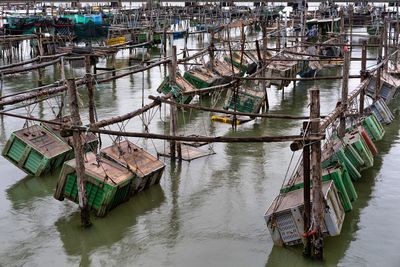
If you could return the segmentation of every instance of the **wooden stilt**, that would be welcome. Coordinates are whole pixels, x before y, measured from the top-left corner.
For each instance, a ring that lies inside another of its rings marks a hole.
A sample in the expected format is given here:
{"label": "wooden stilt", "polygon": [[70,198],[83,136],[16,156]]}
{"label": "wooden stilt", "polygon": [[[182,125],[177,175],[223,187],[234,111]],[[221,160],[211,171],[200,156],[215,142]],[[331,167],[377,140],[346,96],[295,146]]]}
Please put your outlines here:
{"label": "wooden stilt", "polygon": [[[85,172],[83,152],[82,141],[80,137],[80,132],[74,130],[73,135],[74,150],[76,163],[76,169],[78,189],[78,193],[79,205],[81,212],[81,223],[83,227],[87,227],[91,226],[89,209],[87,203],[85,184]],[[69,102],[71,114],[71,119],[73,126],[78,126],[82,125],[79,113],[78,101],[76,92],[76,88],[74,79],[68,79],[67,82],[69,97]]]}
{"label": "wooden stilt", "polygon": [[[362,77],[361,79],[361,83],[365,78],[366,64],[367,52],[366,45],[366,41],[363,41],[362,51],[361,71]],[[364,107],[365,91],[363,88],[360,92],[359,103],[359,112],[360,116],[362,116],[364,111]]]}
{"label": "wooden stilt", "polygon": [[[168,65],[170,66],[169,71],[170,81],[171,85],[176,85],[177,65],[177,59],[176,46],[172,46],[172,59],[170,64]],[[177,110],[176,105],[170,105],[170,133],[172,136],[176,136],[177,128]],[[180,142],[172,141],[170,143],[170,155],[172,160],[175,160],[176,154],[176,148],[178,151],[178,158],[181,159],[181,149]]]}
{"label": "wooden stilt", "polygon": [[115,77],[116,75],[116,70],[115,72],[116,68],[116,55],[115,52],[112,56],[112,70],[113,68],[112,76]]}
{"label": "wooden stilt", "polygon": [[[321,141],[312,142],[311,149],[312,180],[313,187],[312,188],[312,220],[314,224],[314,229],[316,234],[313,237],[313,256],[319,260],[323,260],[323,237],[322,233],[323,219],[324,209],[322,188],[322,184],[321,157]],[[319,90],[315,89],[311,89],[310,92],[311,103],[310,112],[311,126],[310,128],[312,136],[320,133],[320,97]]]}
{"label": "wooden stilt", "polygon": [[[263,67],[262,73],[262,77],[265,78],[266,78],[266,71],[265,69],[266,63],[268,56],[267,37],[267,22],[268,21],[264,20],[262,22],[262,26],[263,46],[263,52],[262,69]],[[267,81],[263,80],[261,81],[261,85],[265,94],[265,107],[266,111],[269,110],[269,103],[267,89],[266,82]]]}
{"label": "wooden stilt", "polygon": [[[3,73],[1,73],[0,76],[0,100],[2,97],[3,89],[4,77]],[[3,105],[0,105],[0,110],[3,110]]]}
{"label": "wooden stilt", "polygon": [[[303,149],[303,176],[304,182],[303,180],[304,188],[303,192],[304,206],[304,214],[303,214],[305,238],[303,254],[309,257],[311,256],[311,236],[308,235],[311,225],[311,210],[310,189],[311,185],[310,184],[310,148],[309,141],[305,141]],[[303,132],[304,136],[307,136],[309,132],[309,122],[307,121],[303,123]]]}
{"label": "wooden stilt", "polygon": [[[381,85],[381,71],[382,67],[379,67],[377,71],[376,78],[375,89],[374,102],[378,100],[379,98],[380,91]],[[378,48],[378,59],[377,64],[380,64],[382,60],[382,58],[383,46],[385,41],[383,40],[385,37],[384,32],[385,34],[385,29],[382,31],[380,39],[380,45]],[[386,27],[386,22],[384,25],[384,28]],[[386,51],[386,46],[385,49]]]}
{"label": "wooden stilt", "polygon": [[37,83],[38,87],[44,86],[43,85],[43,73],[44,69],[42,68],[38,68],[37,71],[38,75],[38,79]]}
{"label": "wooden stilt", "polygon": [[212,70],[214,70],[214,29],[211,29],[210,36],[209,54],[210,60],[210,65]]}
{"label": "wooden stilt", "polygon": [[96,122],[95,115],[95,107],[94,96],[95,92],[93,84],[93,77],[91,73],[91,59],[90,55],[86,55],[85,58],[85,62],[86,76],[85,74],[86,80],[86,86],[88,91],[88,95],[89,101],[88,100],[89,106],[89,120],[91,124]]}
{"label": "wooden stilt", "polygon": [[344,54],[343,78],[342,83],[341,107],[342,109],[340,119],[339,133],[338,131],[339,137],[344,137],[346,128],[346,116],[345,112],[347,111],[348,101],[348,82],[349,76],[350,58],[350,54],[347,50]]}

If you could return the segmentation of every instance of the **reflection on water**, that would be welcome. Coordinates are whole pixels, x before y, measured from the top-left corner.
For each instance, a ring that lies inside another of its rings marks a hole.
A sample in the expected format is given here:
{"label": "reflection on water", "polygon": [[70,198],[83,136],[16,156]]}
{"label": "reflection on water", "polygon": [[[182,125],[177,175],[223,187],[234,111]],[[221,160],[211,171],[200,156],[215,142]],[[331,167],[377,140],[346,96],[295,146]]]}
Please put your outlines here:
{"label": "reflection on water", "polygon": [[75,212],[69,216],[61,217],[55,224],[59,233],[65,251],[68,255],[81,257],[81,265],[86,266],[90,264],[89,255],[100,247],[109,248],[124,237],[130,235],[134,226],[138,222],[138,218],[159,207],[166,200],[161,186],[157,185],[147,190],[143,191],[136,196],[112,211],[104,218],[92,218],[93,226],[87,229],[80,228],[80,212]]}
{"label": "reflection on water", "polygon": [[[57,176],[53,174],[49,174],[41,177],[27,176],[10,187],[6,190],[8,199],[11,201],[13,209],[19,209],[24,208],[37,199],[40,199],[52,196],[57,182]],[[59,169],[53,171],[53,173],[57,173],[61,170]]]}

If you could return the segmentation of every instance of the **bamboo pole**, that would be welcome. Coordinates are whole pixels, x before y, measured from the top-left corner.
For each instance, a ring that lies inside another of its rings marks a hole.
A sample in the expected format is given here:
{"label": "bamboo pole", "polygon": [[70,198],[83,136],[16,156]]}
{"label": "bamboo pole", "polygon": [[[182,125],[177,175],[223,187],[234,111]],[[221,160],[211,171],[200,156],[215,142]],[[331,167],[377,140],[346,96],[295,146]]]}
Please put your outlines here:
{"label": "bamboo pole", "polygon": [[[85,168],[84,163],[82,142],[79,131],[73,131],[73,138],[74,150],[75,156],[77,181],[79,206],[81,211],[81,223],[83,227],[87,227],[91,226],[89,209],[87,201],[85,185],[86,181],[85,174]],[[75,83],[74,79],[68,79],[67,82],[69,97],[69,101],[71,116],[72,126],[81,126],[82,124],[79,113],[78,101],[77,96]]]}

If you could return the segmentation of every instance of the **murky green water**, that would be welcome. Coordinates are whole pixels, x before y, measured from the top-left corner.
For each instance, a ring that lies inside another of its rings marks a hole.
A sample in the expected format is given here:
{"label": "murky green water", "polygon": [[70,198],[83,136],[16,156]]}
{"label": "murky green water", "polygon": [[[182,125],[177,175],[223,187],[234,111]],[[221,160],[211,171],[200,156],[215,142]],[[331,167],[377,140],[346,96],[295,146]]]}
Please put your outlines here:
{"label": "murky green water", "polygon": [[[321,265],[301,257],[301,249],[274,247],[263,218],[263,213],[278,193],[282,183],[292,155],[288,143],[269,144],[213,144],[204,148],[216,151],[215,155],[192,161],[172,164],[169,160],[164,159],[167,166],[160,185],[143,192],[110,212],[106,218],[93,218],[93,226],[89,229],[80,229],[78,206],[68,201],[59,202],[52,197],[57,180],[58,169],[51,175],[43,177],[29,177],[3,158],[0,159],[0,266],[135,266],[300,266]],[[399,118],[387,127],[385,139],[378,144],[380,153],[375,159],[374,167],[364,172],[362,180],[355,182],[359,198],[354,204],[354,210],[347,214],[340,237],[326,238],[324,266],[399,266],[400,231],[397,226],[400,219],[397,206],[400,202],[400,182],[398,178],[400,167]],[[112,83],[98,85],[96,99],[99,119],[125,113],[140,107],[143,89],[146,103],[150,94],[156,95],[156,89],[164,75],[164,68],[160,66],[144,73],[144,89],[142,85],[142,73],[129,76]],[[297,134],[302,122],[271,120],[258,120],[238,127],[237,132],[233,132],[228,124],[210,123],[210,114],[206,112],[190,111],[179,114],[180,134],[223,135],[239,135],[244,136]],[[308,115],[308,89],[314,85],[321,90],[321,113],[326,114],[333,108],[340,97],[340,81],[326,81],[322,82],[298,82],[296,89],[286,88],[284,92],[273,89],[269,90],[271,112],[298,115]],[[152,133],[168,133],[168,108],[163,107],[143,118]],[[28,73],[5,80],[5,94],[35,87],[36,74]],[[4,116],[0,122],[0,150],[12,132],[22,127],[24,121]],[[168,143],[141,139],[131,139],[153,153],[162,152]],[[53,115],[50,106],[56,106],[55,100],[36,105],[32,115],[50,119]],[[143,131],[143,121],[137,118],[131,120],[125,128],[130,131]],[[118,67],[127,66],[128,51],[118,54]],[[53,67],[47,67],[46,72],[46,82],[54,81]],[[351,62],[351,74],[357,74],[360,62]],[[107,136],[103,136],[103,146],[109,145],[113,141]],[[340,75],[340,69],[332,69],[325,72],[335,75]],[[87,122],[87,106],[82,109],[83,120]],[[196,47],[196,38],[189,40],[189,47]],[[83,75],[83,69],[75,70],[77,76]],[[352,80],[349,88],[354,88],[358,81]],[[81,96],[85,103],[86,93],[81,89]],[[354,56],[359,56],[360,50],[354,50]],[[182,41],[177,39],[176,44],[182,47]],[[26,114],[26,110],[22,109],[16,113]],[[372,57],[375,51],[369,51]]]}

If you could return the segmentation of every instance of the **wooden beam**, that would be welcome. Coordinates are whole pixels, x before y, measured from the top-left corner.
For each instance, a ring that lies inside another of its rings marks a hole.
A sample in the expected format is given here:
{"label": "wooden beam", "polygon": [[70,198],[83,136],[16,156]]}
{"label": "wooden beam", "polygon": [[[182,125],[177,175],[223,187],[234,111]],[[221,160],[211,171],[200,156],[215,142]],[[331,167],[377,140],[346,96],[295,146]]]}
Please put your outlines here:
{"label": "wooden beam", "polygon": [[[158,97],[150,95],[149,99],[153,100],[157,100],[170,105],[175,105],[180,108],[189,109],[193,109],[205,111],[214,112],[233,115],[255,117],[265,118],[278,119],[289,119],[300,120],[309,119],[309,116],[297,116],[282,114],[249,113],[245,112],[236,112],[222,109],[210,108],[197,105],[187,104],[183,104],[172,101],[164,97]],[[322,119],[325,116],[321,116]]]}

